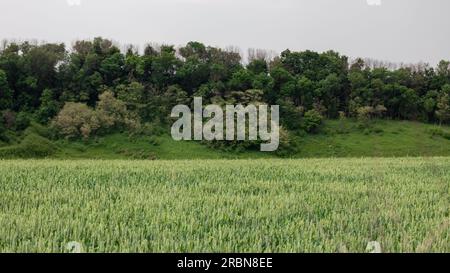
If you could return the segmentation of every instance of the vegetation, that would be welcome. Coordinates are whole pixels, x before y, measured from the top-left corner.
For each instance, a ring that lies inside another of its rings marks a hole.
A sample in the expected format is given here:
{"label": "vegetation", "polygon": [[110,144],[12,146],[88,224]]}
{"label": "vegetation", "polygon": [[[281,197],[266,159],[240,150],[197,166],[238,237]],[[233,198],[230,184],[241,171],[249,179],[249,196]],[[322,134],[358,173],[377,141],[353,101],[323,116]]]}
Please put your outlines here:
{"label": "vegetation", "polygon": [[[282,151],[275,154],[261,152],[257,148],[252,148],[253,142],[246,142],[242,144],[232,143],[224,144],[212,142],[204,143],[192,141],[174,141],[162,128],[149,126],[144,129],[146,133],[129,135],[128,131],[111,133],[84,139],[58,139],[52,140],[58,133],[34,122],[22,133],[7,132],[7,143],[0,139],[0,158],[20,158],[91,159],[146,159],[150,160],[195,159],[235,159],[268,158],[355,157],[393,157],[416,156],[450,156],[450,127],[407,121],[371,120],[368,126],[356,120],[348,118],[335,120],[324,120],[315,132],[310,134],[304,133],[292,134],[289,143],[281,143]],[[41,137],[34,148],[46,148],[46,153],[33,151],[30,147],[24,148],[21,143],[30,133]],[[22,152],[15,154],[19,146]]]}
{"label": "vegetation", "polygon": [[[449,198],[450,188],[450,63],[442,60],[436,68],[425,65],[394,66],[369,60],[350,60],[336,52],[293,52],[286,50],[276,57],[263,50],[251,50],[246,64],[237,51],[220,49],[193,42],[181,47],[149,45],[140,53],[132,46],[122,51],[108,39],[96,38],[92,41],[77,41],[71,50],[60,44],[2,43],[0,54],[0,252],[63,252],[69,242],[78,241],[90,252],[363,252],[369,241],[379,241],[384,252],[450,252]],[[171,108],[178,104],[190,105],[195,96],[203,97],[203,104],[278,104],[281,112],[280,148],[277,153],[260,153],[259,142],[176,142],[169,135]],[[352,157],[348,159],[295,159],[313,157]],[[23,157],[30,160],[9,160]]]}
{"label": "vegetation", "polygon": [[[169,114],[172,107],[177,104],[191,104],[193,96],[201,96],[205,104],[239,104],[260,103],[280,105],[282,123],[284,130],[280,155],[296,153],[295,138],[307,134],[318,134],[324,119],[358,119],[362,127],[370,131],[372,119],[406,120],[443,125],[450,124],[450,63],[442,60],[436,68],[424,64],[396,66],[363,59],[350,60],[345,56],[333,51],[319,53],[311,51],[295,52],[288,50],[275,57],[263,50],[250,50],[248,63],[243,61],[239,52],[206,46],[198,42],[191,42],[182,47],[149,45],[140,54],[135,47],[131,46],[122,51],[110,41],[102,38],[96,38],[91,41],[77,41],[70,50],[63,44],[41,44],[4,42],[0,50],[0,141],[11,146],[16,145],[9,137],[12,133],[20,135],[34,122],[53,129],[52,139],[86,140],[122,132],[131,135],[155,135],[155,130],[167,132],[171,121]],[[212,145],[225,151],[234,150],[251,150],[258,145],[225,142]]]}
{"label": "vegetation", "polygon": [[250,160],[226,161],[63,161],[42,160],[36,161],[0,161],[0,207],[0,252],[64,252],[69,241],[81,242],[86,252],[337,252],[341,251],[364,252],[368,241],[379,241],[384,252],[450,252],[449,202],[450,158],[399,158],[392,159]]}
{"label": "vegetation", "polygon": [[116,129],[124,128],[131,129],[138,125],[137,121],[129,118],[130,114],[127,110],[125,103],[116,99],[112,93],[107,91],[100,95],[95,111],[89,108],[86,104],[69,102],[65,104],[63,108],[53,121],[52,126],[58,130],[59,135],[63,136],[69,139],[82,136],[84,139],[88,139],[91,135],[100,132],[107,132]]}
{"label": "vegetation", "polygon": [[305,135],[297,140],[300,148],[292,157],[303,158],[316,157],[379,157],[430,156],[450,156],[450,138],[444,138],[450,134],[450,128],[407,121],[397,121],[379,120],[373,121],[368,128],[360,123],[347,120],[327,120],[323,126],[320,134],[310,135]]}

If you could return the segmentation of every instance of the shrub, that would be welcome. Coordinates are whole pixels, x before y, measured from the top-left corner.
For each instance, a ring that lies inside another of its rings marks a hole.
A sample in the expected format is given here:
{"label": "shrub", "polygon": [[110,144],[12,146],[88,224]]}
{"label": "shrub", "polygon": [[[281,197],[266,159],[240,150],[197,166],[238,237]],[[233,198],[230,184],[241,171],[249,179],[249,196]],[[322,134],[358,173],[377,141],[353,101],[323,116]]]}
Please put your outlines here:
{"label": "shrub", "polygon": [[449,122],[450,120],[450,98],[449,94],[444,93],[440,98],[437,104],[437,110],[435,113],[441,124],[444,123]]}
{"label": "shrub", "polygon": [[10,146],[2,148],[0,148],[0,157],[5,158],[13,158],[17,157],[24,158],[34,158],[45,157],[50,155],[57,151],[57,146],[48,139],[33,133],[29,133],[31,134],[26,135],[20,144]]}
{"label": "shrub", "polygon": [[302,125],[303,129],[309,133],[313,133],[317,132],[317,131],[322,124],[323,120],[323,116],[316,110],[312,109],[314,110],[310,110],[305,113],[303,118]]}
{"label": "shrub", "polygon": [[433,129],[429,129],[429,133],[433,136],[439,136],[444,138],[450,140],[450,132],[446,131],[441,128],[431,128]]}
{"label": "shrub", "polygon": [[79,103],[67,102],[64,106],[60,112],[55,118],[52,123],[52,125],[59,130],[59,134],[63,136],[68,139],[83,136],[83,138],[87,138],[100,127],[100,122],[94,111],[85,104]]}
{"label": "shrub", "polygon": [[167,128],[166,128],[161,124],[157,122],[153,122],[151,123],[147,122],[143,124],[136,130],[136,134],[140,135],[155,136],[160,136],[166,133],[167,132]]}
{"label": "shrub", "polygon": [[12,129],[15,125],[16,117],[16,113],[13,113],[15,112],[8,110],[6,110],[2,112],[2,122],[7,129]]}
{"label": "shrub", "polygon": [[127,121],[128,113],[126,108],[126,104],[122,101],[115,98],[113,93],[109,91],[105,91],[99,96],[99,100],[97,104],[96,111],[97,116],[101,124],[101,128],[106,131],[113,128],[120,128],[125,127]]}
{"label": "shrub", "polygon": [[362,128],[366,128],[370,127],[370,122],[372,118],[379,118],[383,117],[387,110],[386,106],[380,105],[375,106],[377,107],[367,106],[361,107],[357,109],[357,118],[360,123]]}
{"label": "shrub", "polygon": [[8,143],[9,141],[9,139],[5,133],[6,133],[6,131],[3,124],[1,122],[0,124],[0,142]]}
{"label": "shrub", "polygon": [[123,101],[130,103],[139,104],[143,102],[145,97],[145,88],[141,83],[133,81],[128,85],[124,85],[122,84],[116,87],[116,90],[117,98]]}
{"label": "shrub", "polygon": [[379,127],[376,127],[372,129],[372,132],[378,134],[383,134],[384,132],[384,130],[383,129]]}
{"label": "shrub", "polygon": [[29,113],[23,112],[19,112],[16,117],[15,122],[15,129],[19,131],[25,130],[30,124],[32,120],[31,116]]}
{"label": "shrub", "polygon": [[299,148],[297,144],[299,141],[293,139],[296,137],[289,133],[290,132],[282,127],[280,127],[280,141],[279,148],[276,152],[276,155],[282,157],[288,157],[295,153],[299,151]]}
{"label": "shrub", "polygon": [[50,128],[35,122],[31,122],[29,127],[23,132],[23,135],[35,134],[46,138],[52,138],[53,134]]}
{"label": "shrub", "polygon": [[67,139],[81,137],[88,139],[91,135],[109,133],[114,130],[120,130],[124,129],[137,130],[140,126],[140,121],[136,116],[128,112],[124,102],[115,98],[112,92],[106,91],[99,96],[99,100],[95,110],[89,107],[85,104],[69,102],[65,104],[63,108],[53,121],[51,126],[59,130],[59,134]]}
{"label": "shrub", "polygon": [[[236,152],[238,153],[248,151],[260,151],[261,144],[266,142],[260,139],[253,141],[237,141],[239,140],[228,141],[224,140],[220,141],[215,140],[213,141],[208,141],[204,140],[202,143],[211,148],[220,150],[226,152]],[[298,150],[296,145],[297,141],[293,141],[293,136],[284,128],[280,125],[279,132],[279,145],[278,149],[274,153],[278,156],[283,157],[288,156],[298,151]]]}
{"label": "shrub", "polygon": [[106,91],[100,95],[98,103],[95,112],[100,124],[99,130],[103,133],[108,133],[114,130],[122,130],[127,129],[133,131],[137,131],[141,126],[140,120],[137,115],[133,112],[128,111],[125,102],[122,101],[115,98],[113,93],[109,91]]}
{"label": "shrub", "polygon": [[149,141],[151,145],[155,146],[159,146],[161,145],[161,141],[155,136],[151,136]]}
{"label": "shrub", "polygon": [[27,150],[25,154],[27,154],[33,157],[35,156],[40,157],[47,156],[53,154],[57,149],[54,143],[53,143],[48,139],[38,135],[34,134],[28,134],[21,143],[20,146]]}

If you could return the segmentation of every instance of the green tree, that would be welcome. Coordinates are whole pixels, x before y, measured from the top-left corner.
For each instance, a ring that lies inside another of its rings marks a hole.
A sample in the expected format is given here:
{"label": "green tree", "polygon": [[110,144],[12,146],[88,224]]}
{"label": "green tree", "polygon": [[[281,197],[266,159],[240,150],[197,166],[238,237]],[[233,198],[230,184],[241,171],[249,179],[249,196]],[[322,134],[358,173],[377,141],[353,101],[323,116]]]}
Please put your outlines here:
{"label": "green tree", "polygon": [[439,98],[439,100],[437,104],[437,108],[436,115],[439,120],[441,124],[444,123],[446,123],[450,121],[450,98],[449,94],[445,93]]}
{"label": "green tree", "polygon": [[190,94],[194,93],[197,88],[203,84],[207,83],[210,77],[210,70],[208,65],[206,62],[195,55],[188,57],[184,63],[178,69],[176,74],[177,80],[181,87],[185,90]]}
{"label": "green tree", "polygon": [[125,62],[124,55],[119,52],[117,52],[110,56],[109,56],[102,61],[100,65],[100,69],[99,70],[103,76],[104,82],[109,86],[113,85],[116,81],[120,81],[121,77],[123,77],[124,76],[123,71],[124,73],[123,68],[125,64]]}
{"label": "green tree", "polygon": [[422,99],[423,111],[427,121],[434,121],[435,119],[435,114],[437,105],[437,101],[439,97],[439,92],[434,90],[428,92],[427,93]]}
{"label": "green tree", "polygon": [[341,101],[339,95],[342,91],[342,84],[340,78],[335,74],[329,74],[326,78],[322,80],[318,83],[318,87],[315,91],[316,97],[320,100],[326,105],[327,111],[327,116],[331,118],[337,117]]}
{"label": "green tree", "polygon": [[58,112],[60,107],[53,90],[49,89],[45,89],[42,94],[40,99],[41,103],[40,107],[38,111],[38,117],[40,122],[45,123],[46,123],[52,119]]}
{"label": "green tree", "polygon": [[135,81],[130,82],[132,83],[126,85],[122,84],[116,87],[115,92],[116,90],[117,97],[118,99],[128,103],[135,104],[144,104],[146,100],[146,91],[144,85],[139,82]]}
{"label": "green tree", "polygon": [[169,46],[163,46],[158,56],[152,57],[151,62],[151,71],[150,75],[151,83],[159,89],[164,90],[168,86],[174,84],[176,79],[176,73],[178,69],[182,62],[175,56],[175,51],[173,47]]}
{"label": "green tree", "polygon": [[68,139],[77,138],[81,136],[86,139],[90,137],[94,132],[100,128],[101,123],[96,115],[94,110],[89,107],[86,104],[80,103],[67,102],[62,109],[52,122],[52,126],[57,129],[58,133],[62,136]]}
{"label": "green tree", "polygon": [[316,133],[319,128],[322,125],[323,119],[322,115],[317,111],[313,109],[306,112],[303,117],[302,122],[302,126],[305,130],[306,131],[310,133]]}
{"label": "green tree", "polygon": [[268,65],[266,61],[261,59],[254,59],[256,60],[252,60],[247,66],[247,69],[255,75],[258,75],[262,73],[267,74],[268,72]]}
{"label": "green tree", "polygon": [[252,86],[254,78],[254,73],[253,75],[250,71],[243,69],[241,69],[233,74],[232,77],[228,83],[230,89],[234,91],[244,91],[252,88]]}
{"label": "green tree", "polygon": [[122,129],[128,126],[130,121],[130,114],[127,110],[126,104],[122,101],[114,97],[114,93],[110,91],[106,91],[99,95],[99,100],[96,107],[96,113],[101,123],[101,127],[104,131],[108,131],[114,129]]}
{"label": "green tree", "polygon": [[12,91],[9,86],[6,73],[2,70],[0,70],[0,110],[2,110],[9,109],[12,105],[13,102]]}

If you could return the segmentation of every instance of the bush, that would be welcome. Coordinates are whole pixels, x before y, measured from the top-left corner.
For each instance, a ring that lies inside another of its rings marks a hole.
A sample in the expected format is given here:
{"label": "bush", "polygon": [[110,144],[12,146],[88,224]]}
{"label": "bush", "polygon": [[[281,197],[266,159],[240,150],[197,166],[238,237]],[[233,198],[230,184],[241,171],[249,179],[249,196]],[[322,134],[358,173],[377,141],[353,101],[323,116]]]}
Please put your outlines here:
{"label": "bush", "polygon": [[372,132],[378,134],[383,134],[384,132],[384,130],[383,129],[379,127],[376,127],[372,129]]}
{"label": "bush", "polygon": [[24,138],[20,144],[6,147],[0,149],[0,157],[5,158],[13,158],[17,157],[24,158],[36,158],[45,157],[51,155],[57,151],[57,146],[48,139],[43,137],[36,134],[30,133]]}
{"label": "bush", "polygon": [[9,129],[13,129],[13,128],[15,125],[16,120],[16,116],[15,112],[8,110],[6,110],[2,112],[2,123],[4,124],[5,128]]}
{"label": "bush", "polygon": [[441,128],[431,128],[433,129],[429,129],[429,133],[433,136],[439,136],[444,138],[450,140],[450,132],[446,131],[445,131]]}
{"label": "bush", "polygon": [[142,125],[136,130],[136,134],[140,135],[153,136],[160,136],[166,133],[167,132],[167,128],[166,128],[161,124],[157,122],[153,122],[151,123],[147,122]]}
{"label": "bush", "polygon": [[112,92],[107,91],[99,96],[99,101],[95,110],[89,107],[85,104],[69,102],[65,104],[63,108],[55,118],[52,123],[52,127],[59,130],[59,134],[67,139],[82,137],[87,140],[90,136],[97,134],[104,134],[112,132],[114,130],[119,130],[126,129],[135,130],[139,129],[140,125],[139,119],[127,111],[125,103],[115,98],[114,97]]}
{"label": "bush", "polygon": [[357,109],[357,118],[360,123],[360,128],[364,129],[365,128],[369,128],[371,125],[371,120],[374,118],[379,118],[383,117],[387,110],[386,106],[381,105],[375,106],[377,107],[367,106],[361,107]]}
{"label": "bush", "polygon": [[290,131],[284,129],[283,127],[280,127],[280,143],[279,148],[276,152],[276,155],[280,157],[288,157],[294,154],[299,151],[299,147],[298,147],[297,143],[299,143],[298,139],[294,139],[297,138],[288,132]]}
{"label": "bush", "polygon": [[323,120],[323,116],[316,110],[312,109],[314,110],[310,110],[305,113],[302,122],[302,126],[305,131],[309,133],[316,133],[322,124]]}
{"label": "bush", "polygon": [[151,136],[149,141],[151,145],[155,146],[159,146],[161,145],[161,141],[155,136]]}
{"label": "bush", "polygon": [[30,124],[32,120],[31,115],[25,112],[19,112],[16,117],[15,122],[15,128],[17,131],[21,131],[26,129]]}
{"label": "bush", "polygon": [[[260,151],[261,144],[266,142],[260,139],[253,141],[237,141],[239,140],[228,141],[224,140],[220,141],[215,140],[213,141],[208,141],[204,140],[202,143],[211,148],[220,150],[226,152],[234,152],[239,153],[247,151]],[[293,136],[289,132],[289,131],[280,126],[279,135],[279,145],[278,150],[274,152],[277,156],[284,157],[288,156],[298,151],[298,147],[296,145],[297,141],[293,141]]]}
{"label": "bush", "polygon": [[63,136],[67,139],[76,138],[82,136],[86,139],[94,132],[100,127],[100,122],[94,111],[85,104],[79,103],[67,102],[63,108],[53,121],[51,125],[59,130],[59,134]]}
{"label": "bush", "polygon": [[101,125],[99,128],[106,132],[112,129],[121,129],[125,128],[130,127],[132,122],[129,118],[129,114],[126,107],[126,104],[122,101],[115,98],[113,93],[109,91],[106,91],[99,96],[99,100],[95,111],[99,121],[100,121]]}
{"label": "bush", "polygon": [[9,137],[6,134],[6,132],[3,126],[0,126],[0,144],[1,142],[4,143],[9,143],[10,141]]}
{"label": "bush", "polygon": [[45,126],[35,122],[31,122],[30,125],[23,133],[24,136],[31,134],[35,134],[41,136],[45,138],[52,138],[53,134],[52,130],[49,128]]}

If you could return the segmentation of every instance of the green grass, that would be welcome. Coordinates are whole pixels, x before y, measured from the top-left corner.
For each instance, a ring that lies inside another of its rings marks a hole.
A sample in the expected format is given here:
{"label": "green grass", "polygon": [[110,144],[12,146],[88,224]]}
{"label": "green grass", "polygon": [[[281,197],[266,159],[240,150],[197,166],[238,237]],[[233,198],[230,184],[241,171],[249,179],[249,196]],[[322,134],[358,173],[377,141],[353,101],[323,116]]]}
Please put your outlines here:
{"label": "green grass", "polygon": [[[440,136],[433,136],[430,131],[439,126],[407,121],[393,121],[381,120],[374,122],[369,130],[359,129],[357,123],[349,121],[328,120],[325,124],[322,134],[314,135],[308,135],[300,138],[300,152],[294,156],[299,158],[310,157],[391,157],[414,156],[450,156],[450,140]],[[445,130],[450,132],[450,128],[446,127],[441,127]]]}
{"label": "green grass", "polygon": [[24,160],[0,161],[0,252],[63,252],[67,243],[71,241],[81,242],[87,252],[334,252],[340,251],[364,252],[368,241],[379,241],[384,252],[450,252],[450,220],[449,211],[450,157],[430,158],[365,159],[239,160],[140,161],[104,160]]}
{"label": "green grass", "polygon": [[257,158],[268,158],[273,157],[273,155],[256,151],[236,152],[228,152],[220,150],[214,150],[198,142],[192,141],[174,141],[170,136],[166,135],[151,137],[142,136],[134,137],[129,137],[124,134],[114,134],[86,142],[80,141],[73,142],[67,141],[59,141],[58,143],[61,148],[52,158],[63,159],[138,159],[158,159],[165,160],[202,159],[234,159]]}
{"label": "green grass", "polygon": [[[355,121],[349,120],[345,121],[327,120],[320,133],[313,135],[295,136],[293,141],[297,143],[298,152],[289,156],[293,158],[359,157],[392,157],[415,156],[450,156],[450,127],[432,125],[415,122],[382,120],[373,122],[370,129],[361,129]],[[272,153],[265,153],[257,151],[233,152],[214,149],[195,141],[174,141],[169,135],[155,136],[140,136],[130,137],[125,134],[115,134],[94,138],[88,141],[72,141],[58,140],[53,144],[41,141],[35,145],[31,145],[30,141],[23,141],[33,135],[36,140],[36,136],[47,137],[40,131],[46,131],[38,126],[34,127],[24,133],[22,138],[18,136],[10,138],[16,141],[8,145],[0,145],[0,158],[32,158],[38,156],[57,159],[156,159],[164,160],[183,159],[243,159],[278,158]]]}
{"label": "green grass", "polygon": [[[415,122],[403,121],[390,121],[380,120],[373,123],[370,130],[365,130],[358,127],[358,123],[350,121],[327,120],[324,125],[321,133],[314,135],[308,135],[294,138],[299,142],[299,151],[290,157],[297,158],[350,157],[391,157],[414,156],[450,156],[450,140],[437,135],[433,135],[430,131],[438,126]],[[239,152],[228,152],[213,149],[194,141],[183,141],[179,142],[172,140],[170,136],[166,135],[155,137],[139,137],[131,138],[123,134],[115,134],[109,136],[101,137],[96,140],[92,140],[87,143],[81,141],[75,142],[59,141],[61,149],[51,157],[60,159],[71,158],[102,159],[161,159],[165,160],[180,159],[231,159],[266,158],[277,158],[274,154],[255,151]],[[450,132],[450,128],[442,127],[444,131]]]}

